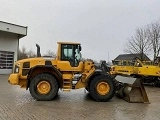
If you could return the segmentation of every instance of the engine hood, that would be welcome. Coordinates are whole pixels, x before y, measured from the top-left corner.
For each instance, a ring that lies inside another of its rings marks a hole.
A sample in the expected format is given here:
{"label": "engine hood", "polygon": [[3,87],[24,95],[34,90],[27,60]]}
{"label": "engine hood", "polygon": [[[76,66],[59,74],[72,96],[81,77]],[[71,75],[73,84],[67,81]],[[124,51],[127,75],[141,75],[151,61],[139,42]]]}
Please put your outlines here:
{"label": "engine hood", "polygon": [[36,58],[29,58],[16,61],[15,64],[22,64],[26,62],[30,62],[30,64],[37,65],[44,65],[45,63],[45,61],[51,61],[53,65],[55,61],[55,58],[49,57],[38,57]]}

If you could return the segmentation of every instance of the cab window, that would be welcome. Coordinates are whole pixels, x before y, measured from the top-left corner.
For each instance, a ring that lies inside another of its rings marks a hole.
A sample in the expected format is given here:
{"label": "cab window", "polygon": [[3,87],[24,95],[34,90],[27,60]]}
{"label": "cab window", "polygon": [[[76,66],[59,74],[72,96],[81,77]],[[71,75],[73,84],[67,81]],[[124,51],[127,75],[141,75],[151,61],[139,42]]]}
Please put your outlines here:
{"label": "cab window", "polygon": [[79,54],[81,53],[78,51],[79,45],[69,44],[63,45],[62,43],[61,48],[61,60],[68,61],[69,61],[72,67],[74,67],[78,66],[81,59],[81,56]]}

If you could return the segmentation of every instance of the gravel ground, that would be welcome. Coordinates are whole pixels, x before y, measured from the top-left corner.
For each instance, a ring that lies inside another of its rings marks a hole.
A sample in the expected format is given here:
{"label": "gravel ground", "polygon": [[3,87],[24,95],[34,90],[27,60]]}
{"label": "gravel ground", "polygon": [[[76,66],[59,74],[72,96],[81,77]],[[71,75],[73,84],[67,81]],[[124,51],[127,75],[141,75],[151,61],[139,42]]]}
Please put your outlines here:
{"label": "gravel ground", "polygon": [[22,89],[18,86],[8,84],[8,75],[0,75],[0,82],[1,80],[0,89],[0,120],[102,120],[156,120],[160,120],[159,111],[160,113],[160,88],[153,87],[149,86],[145,86],[150,102],[150,104],[136,103],[128,103],[125,101],[121,99],[119,99],[115,97],[111,100],[108,102],[96,102],[92,100],[87,92],[83,89],[75,90],[71,90],[71,92],[64,92],[60,90],[57,98],[51,101],[37,101],[32,98],[28,90]]}

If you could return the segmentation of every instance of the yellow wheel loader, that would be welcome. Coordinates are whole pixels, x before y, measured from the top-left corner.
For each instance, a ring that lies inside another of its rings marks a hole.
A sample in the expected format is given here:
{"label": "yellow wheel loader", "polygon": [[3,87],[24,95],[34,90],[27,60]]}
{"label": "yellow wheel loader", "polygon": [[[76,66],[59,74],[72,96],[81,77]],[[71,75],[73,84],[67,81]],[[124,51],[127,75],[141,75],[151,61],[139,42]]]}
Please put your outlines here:
{"label": "yellow wheel loader", "polygon": [[17,61],[15,64],[13,73],[9,76],[9,83],[13,85],[18,85],[22,87],[23,88],[29,89],[30,93],[34,99],[42,101],[46,101],[51,100],[57,96],[59,89],[61,89],[64,91],[70,91],[71,89],[75,89],[84,88],[88,91],[92,98],[97,101],[108,101],[114,96],[115,92],[115,87],[114,80],[110,75],[106,74],[99,70],[96,70],[93,61],[82,61],[81,52],[81,47],[80,43],[64,42],[58,42],[58,48],[56,58],[48,57],[41,57],[39,44],[38,46],[37,44],[37,58],[30,58]]}

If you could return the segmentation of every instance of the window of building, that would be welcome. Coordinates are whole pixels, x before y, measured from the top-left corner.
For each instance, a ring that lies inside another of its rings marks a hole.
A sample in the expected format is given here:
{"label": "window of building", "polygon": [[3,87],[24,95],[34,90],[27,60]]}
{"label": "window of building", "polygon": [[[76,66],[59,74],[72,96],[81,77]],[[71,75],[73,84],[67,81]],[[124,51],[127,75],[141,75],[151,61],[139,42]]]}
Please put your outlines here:
{"label": "window of building", "polygon": [[0,51],[0,69],[12,69],[13,68],[13,64],[14,54],[13,52],[4,51]]}

